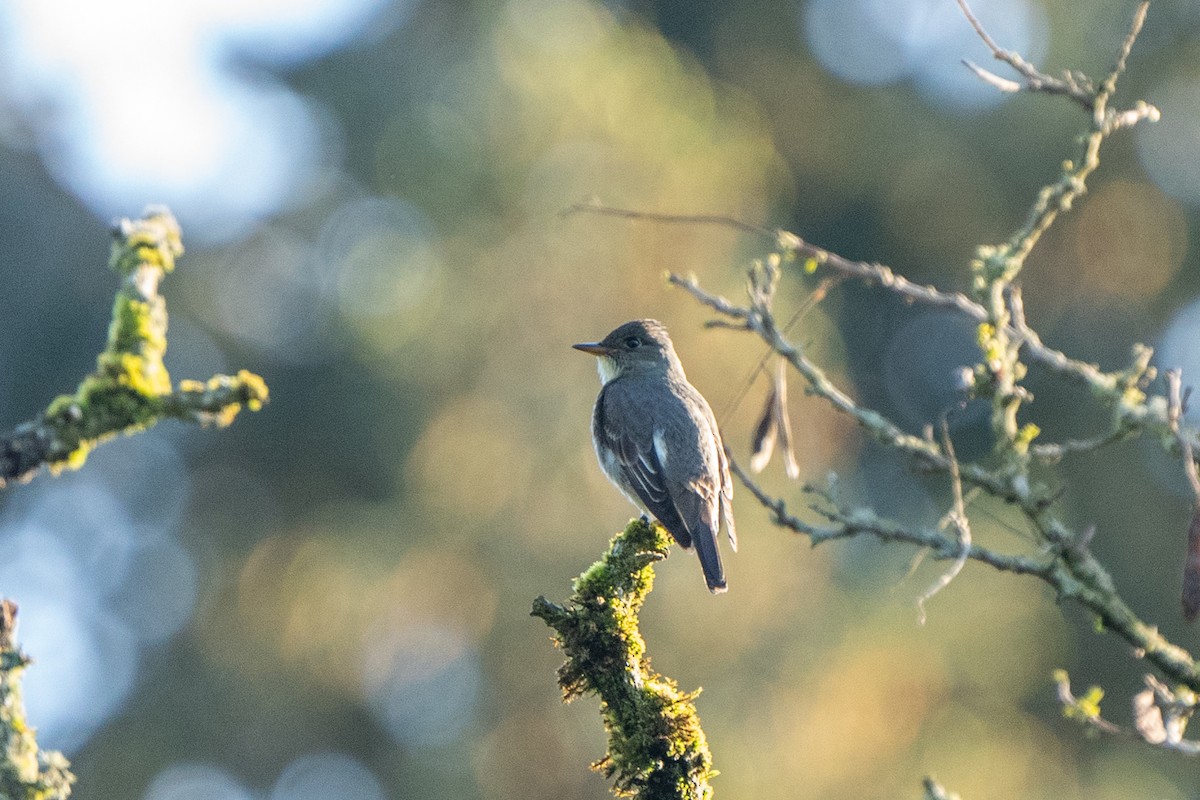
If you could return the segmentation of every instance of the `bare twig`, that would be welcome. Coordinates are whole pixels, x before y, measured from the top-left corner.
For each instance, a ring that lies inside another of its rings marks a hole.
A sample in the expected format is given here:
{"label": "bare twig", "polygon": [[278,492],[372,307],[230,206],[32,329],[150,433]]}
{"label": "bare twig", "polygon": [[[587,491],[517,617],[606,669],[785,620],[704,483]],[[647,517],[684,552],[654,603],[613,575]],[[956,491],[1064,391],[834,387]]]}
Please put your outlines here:
{"label": "bare twig", "polygon": [[1104,691],[1098,686],[1091,686],[1083,698],[1076,698],[1071,689],[1069,675],[1065,670],[1059,669],[1054,672],[1057,697],[1063,708],[1064,716],[1075,719],[1100,732],[1108,734],[1121,734],[1126,732],[1119,726],[1103,718],[1100,711],[1100,701],[1103,697]]}
{"label": "bare twig", "polygon": [[[640,219],[671,223],[712,224],[772,237],[785,252],[809,259],[845,278],[850,278],[888,290],[907,301],[935,308],[953,309],[980,323],[988,321],[989,314],[986,308],[961,292],[948,292],[931,285],[916,284],[883,264],[851,260],[812,244],[793,233],[780,229],[771,229],[731,217],[716,215],[675,215],[618,208],[593,203],[573,205],[563,213],[595,213],[631,219]],[[1096,365],[1074,359],[1044,344],[1036,332],[1025,327],[1008,329],[1008,334],[1020,340],[1030,358],[1055,371],[1079,382],[1103,390],[1111,390],[1117,380]],[[810,297],[814,303],[819,301],[833,284],[821,283]],[[751,372],[752,376],[760,372],[770,355],[769,350]],[[673,275],[670,280],[678,285],[687,280]],[[782,329],[786,332],[794,324],[794,318]],[[796,312],[798,317],[808,310],[807,305]]]}
{"label": "bare twig", "polygon": [[[984,28],[965,0],[957,0],[960,9],[979,37],[991,52],[994,58],[1008,65],[1025,79],[1024,88],[1029,91],[1067,96],[1090,111],[1093,107],[1095,90],[1087,80],[1068,72],[1061,79],[1045,74],[1031,64],[1019,53],[1001,48]],[[1019,91],[1019,85],[993,75],[970,62],[963,62],[982,79],[1006,92]]]}
{"label": "bare twig", "polygon": [[1125,70],[1128,57],[1142,29],[1149,6],[1148,0],[1140,3],[1134,14],[1130,28],[1119,48],[1114,67],[1098,86],[1081,73],[1066,71],[1061,78],[1049,75],[1036,68],[1019,53],[1001,48],[984,28],[965,0],[957,0],[962,13],[995,59],[1007,64],[1025,80],[1023,84],[1000,77],[966,60],[962,62],[978,77],[1001,91],[1009,93],[1024,90],[1068,97],[1093,114],[1097,130],[1107,128],[1111,130],[1132,125],[1141,119],[1157,117],[1157,111],[1146,105],[1125,111],[1110,111],[1107,103],[1115,91],[1118,79]]}
{"label": "bare twig", "polygon": [[1113,68],[1101,83],[1097,95],[1097,111],[1101,112],[1108,99],[1115,91],[1117,80],[1124,73],[1129,55],[1143,27],[1150,4],[1148,0],[1143,0],[1136,9],[1128,32],[1121,45]]}
{"label": "bare twig", "polygon": [[1059,462],[1068,455],[1092,452],[1108,445],[1123,441],[1134,436],[1139,432],[1136,428],[1123,427],[1086,439],[1066,440],[1059,442],[1051,442],[1035,444],[1030,447],[1030,454],[1039,461],[1045,464],[1054,464]]}
{"label": "bare twig", "polygon": [[1164,376],[1168,389],[1168,425],[1177,436],[1183,456],[1183,465],[1185,474],[1197,503],[1200,504],[1200,478],[1194,456],[1192,443],[1188,437],[1182,434],[1181,420],[1185,411],[1182,390],[1181,370],[1173,368],[1165,371]]}
{"label": "bare twig", "polygon": [[[964,551],[961,542],[933,528],[907,526],[881,517],[866,508],[840,509],[833,505],[812,508],[832,524],[824,526],[810,524],[789,512],[786,502],[769,494],[735,461],[730,459],[731,470],[762,505],[770,511],[775,524],[808,537],[814,546],[827,541],[865,535],[887,542],[900,542],[926,548],[936,560],[959,559]],[[1052,567],[1049,561],[1030,556],[1003,554],[970,542],[965,549],[967,559],[990,565],[998,570],[1020,574],[1044,575]],[[807,485],[805,491],[830,501],[828,494]]]}
{"label": "bare twig", "polygon": [[948,425],[944,416],[941,422],[942,445],[950,462],[949,467],[953,500],[952,508],[947,518],[956,530],[959,555],[948,570],[944,573],[917,598],[918,624],[924,625],[926,618],[925,603],[953,581],[962,570],[969,556],[972,540],[972,535],[965,507],[959,464],[949,434]]}
{"label": "bare twig", "polygon": [[577,213],[588,213],[673,224],[691,224],[714,225],[733,228],[744,232],[776,238],[783,232],[751,223],[726,215],[706,214],[686,215],[640,211],[612,207],[596,202],[573,203],[562,211],[562,216],[568,216]]}
{"label": "bare twig", "polygon": [[1018,82],[1003,78],[981,67],[969,60],[963,59],[962,63],[976,75],[980,79],[1002,92],[1007,93],[1016,93],[1022,90],[1022,85]]}

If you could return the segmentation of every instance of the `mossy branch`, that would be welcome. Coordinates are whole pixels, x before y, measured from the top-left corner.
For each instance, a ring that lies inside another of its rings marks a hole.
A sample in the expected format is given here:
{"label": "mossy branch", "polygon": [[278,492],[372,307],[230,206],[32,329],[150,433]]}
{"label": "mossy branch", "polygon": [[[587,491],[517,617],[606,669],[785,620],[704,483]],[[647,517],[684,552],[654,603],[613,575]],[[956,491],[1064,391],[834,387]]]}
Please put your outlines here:
{"label": "mossy branch", "polygon": [[183,252],[180,227],[167,209],[151,206],[139,220],[122,220],[114,226],[110,266],[122,279],[114,303],[106,346],[98,356],[96,370],[84,378],[74,394],[57,396],[41,415],[0,437],[0,487],[13,480],[28,480],[44,466],[54,472],[81,467],[93,447],[115,436],[144,430],[165,417],[227,426],[243,407],[258,411],[268,400],[268,389],[261,377],[243,370],[235,376],[218,375],[205,382],[184,380],[174,390],[163,360],[167,345],[167,313],[165,300],[159,293],[159,284]]}
{"label": "mossy branch", "polygon": [[556,633],[556,643],[568,656],[557,675],[566,702],[588,692],[600,697],[602,718],[609,738],[607,754],[592,767],[614,780],[614,794],[647,800],[702,800],[713,796],[709,781],[716,774],[694,704],[695,693],[681,692],[673,681],[653,671],[638,626],[638,613],[653,584],[653,563],[666,557],[672,539],[660,526],[636,519],[614,538],[604,556],[574,581],[574,593],[565,607],[539,597],[533,603],[532,615],[543,619]]}
{"label": "mossy branch", "polygon": [[33,730],[26,720],[21,691],[21,675],[31,661],[15,644],[17,606],[9,600],[0,600],[0,798],[7,800],[60,800],[69,796],[74,777],[65,758],[59,752],[38,750]]}

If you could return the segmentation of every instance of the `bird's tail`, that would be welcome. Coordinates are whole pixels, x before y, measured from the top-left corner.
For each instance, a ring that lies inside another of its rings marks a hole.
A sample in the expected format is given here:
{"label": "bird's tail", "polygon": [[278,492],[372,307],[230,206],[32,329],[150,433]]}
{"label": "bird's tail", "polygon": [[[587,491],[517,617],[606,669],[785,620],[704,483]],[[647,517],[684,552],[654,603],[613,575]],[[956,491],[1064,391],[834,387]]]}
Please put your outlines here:
{"label": "bird's tail", "polygon": [[709,591],[715,594],[727,591],[726,581],[717,541],[717,531],[715,526],[701,525],[693,533],[693,543],[696,549]]}

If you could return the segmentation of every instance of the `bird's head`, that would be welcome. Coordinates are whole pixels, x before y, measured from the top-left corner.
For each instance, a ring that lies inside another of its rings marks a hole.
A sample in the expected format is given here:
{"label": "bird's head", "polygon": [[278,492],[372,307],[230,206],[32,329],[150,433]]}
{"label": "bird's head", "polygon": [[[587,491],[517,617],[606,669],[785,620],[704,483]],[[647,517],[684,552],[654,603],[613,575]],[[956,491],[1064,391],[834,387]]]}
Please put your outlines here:
{"label": "bird's head", "polygon": [[658,320],[642,319],[624,323],[598,342],[574,344],[574,348],[597,356],[601,379],[604,384],[621,375],[633,373],[661,373],[665,376],[673,370],[678,370],[682,374],[681,366],[666,328]]}

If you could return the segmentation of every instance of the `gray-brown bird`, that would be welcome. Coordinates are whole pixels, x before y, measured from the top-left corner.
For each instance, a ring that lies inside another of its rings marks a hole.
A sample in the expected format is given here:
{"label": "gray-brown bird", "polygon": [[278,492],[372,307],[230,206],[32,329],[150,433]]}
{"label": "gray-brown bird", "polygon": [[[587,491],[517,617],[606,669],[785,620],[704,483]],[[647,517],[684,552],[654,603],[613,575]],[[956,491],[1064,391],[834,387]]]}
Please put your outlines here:
{"label": "gray-brown bird", "polygon": [[599,342],[575,344],[574,348],[597,356],[602,387],[593,409],[592,436],[598,459],[607,477],[641,510],[657,519],[685,550],[695,546],[710,592],[725,592],[727,587],[717,541],[722,517],[734,552],[737,544],[732,508],[732,482],[720,432],[708,403],[688,381],[665,326],[654,320],[644,319],[624,323]]}

